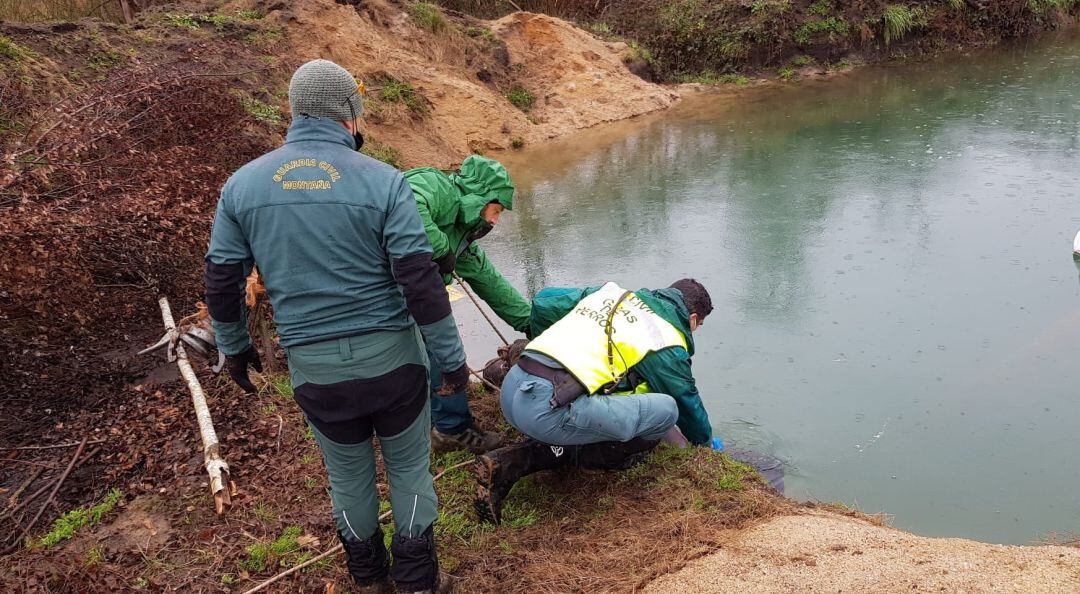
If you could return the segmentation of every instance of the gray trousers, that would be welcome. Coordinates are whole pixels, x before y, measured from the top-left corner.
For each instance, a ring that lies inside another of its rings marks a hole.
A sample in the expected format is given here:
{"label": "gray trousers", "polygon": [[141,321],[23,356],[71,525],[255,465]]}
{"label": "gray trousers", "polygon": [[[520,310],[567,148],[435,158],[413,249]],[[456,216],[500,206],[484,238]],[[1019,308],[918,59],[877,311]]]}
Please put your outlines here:
{"label": "gray trousers", "polygon": [[[436,520],[438,503],[430,471],[430,408],[426,405],[422,412],[408,428],[394,436],[378,436],[390,486],[390,499],[396,533],[411,537],[418,537]],[[378,526],[379,500],[375,482],[376,469],[372,438],[356,444],[339,444],[328,439],[312,425],[315,437],[321,449],[329,477],[334,518],[340,532],[362,539],[371,537]]]}

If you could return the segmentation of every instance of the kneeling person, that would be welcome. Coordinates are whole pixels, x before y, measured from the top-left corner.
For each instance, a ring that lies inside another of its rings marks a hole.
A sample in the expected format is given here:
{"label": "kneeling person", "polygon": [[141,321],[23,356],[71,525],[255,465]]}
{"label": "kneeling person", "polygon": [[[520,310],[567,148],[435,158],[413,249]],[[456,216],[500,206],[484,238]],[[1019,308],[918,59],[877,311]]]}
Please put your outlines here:
{"label": "kneeling person", "polygon": [[629,291],[611,282],[597,288],[545,288],[533,299],[530,323],[534,338],[503,380],[500,406],[507,421],[530,438],[527,442],[494,450],[478,459],[476,468],[479,484],[476,506],[482,520],[499,522],[502,501],[517,480],[531,473],[566,465],[602,469],[623,469],[641,460],[675,426],[694,445],[708,445],[712,428],[696,387],[690,364],[694,349],[692,334],[712,310],[711,298],[703,286],[693,279],[682,279],[666,289]]}

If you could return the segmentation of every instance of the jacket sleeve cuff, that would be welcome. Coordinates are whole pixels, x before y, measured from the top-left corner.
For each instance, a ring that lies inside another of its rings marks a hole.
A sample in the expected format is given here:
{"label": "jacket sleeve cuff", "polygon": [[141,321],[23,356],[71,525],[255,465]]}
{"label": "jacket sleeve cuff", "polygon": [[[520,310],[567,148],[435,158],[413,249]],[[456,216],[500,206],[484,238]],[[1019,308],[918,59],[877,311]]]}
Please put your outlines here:
{"label": "jacket sleeve cuff", "polygon": [[430,362],[430,366],[443,372],[449,372],[459,369],[466,361],[465,351],[461,343],[455,320],[452,315],[448,315],[438,321],[419,326],[427,348],[436,359]]}

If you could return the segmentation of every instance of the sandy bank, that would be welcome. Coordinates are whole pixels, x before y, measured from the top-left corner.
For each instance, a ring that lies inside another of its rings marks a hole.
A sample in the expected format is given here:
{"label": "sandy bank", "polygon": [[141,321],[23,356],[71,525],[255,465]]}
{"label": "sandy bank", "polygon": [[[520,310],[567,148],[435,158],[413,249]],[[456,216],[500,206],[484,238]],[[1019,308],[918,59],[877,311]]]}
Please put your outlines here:
{"label": "sandy bank", "polygon": [[1053,546],[1004,546],[959,539],[925,538],[864,520],[818,511],[772,519],[749,529],[733,532],[732,540],[719,551],[688,564],[685,568],[651,582],[645,592],[689,592],[708,593],[731,592],[1011,592],[1080,592],[1080,548]]}

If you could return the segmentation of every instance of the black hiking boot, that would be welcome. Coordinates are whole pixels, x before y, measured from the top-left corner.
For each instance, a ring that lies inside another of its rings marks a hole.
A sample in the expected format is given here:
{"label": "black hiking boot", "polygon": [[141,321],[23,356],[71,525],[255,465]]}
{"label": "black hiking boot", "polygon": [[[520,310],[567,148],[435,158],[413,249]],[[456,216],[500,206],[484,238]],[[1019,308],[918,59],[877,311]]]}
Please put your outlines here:
{"label": "black hiking boot", "polygon": [[389,558],[385,547],[383,532],[377,528],[375,534],[369,538],[361,540],[346,536],[338,531],[338,536],[345,550],[347,567],[350,574],[363,594],[389,594],[393,592],[393,587],[389,580]]}
{"label": "black hiking boot", "polygon": [[394,535],[391,542],[391,550],[393,557],[391,574],[398,593],[439,594],[449,591],[452,585],[448,576],[440,575],[432,524],[419,536],[410,538],[400,533]]}
{"label": "black hiking boot", "polygon": [[500,524],[502,502],[517,481],[530,474],[543,470],[551,469],[571,463],[576,446],[552,446],[533,440],[528,440],[522,443],[499,448],[477,458],[474,468],[478,484],[477,494],[474,505],[481,522]]}
{"label": "black hiking boot", "polygon": [[442,453],[458,450],[467,450],[478,455],[499,447],[502,443],[502,438],[498,433],[479,430],[475,425],[469,425],[461,432],[454,434],[444,433],[433,427],[431,431],[432,448],[437,452]]}
{"label": "black hiking boot", "polygon": [[626,442],[602,442],[584,445],[579,447],[574,458],[575,465],[584,469],[607,470],[624,470],[642,462],[660,442],[660,440],[646,440],[642,438],[635,438]]}

